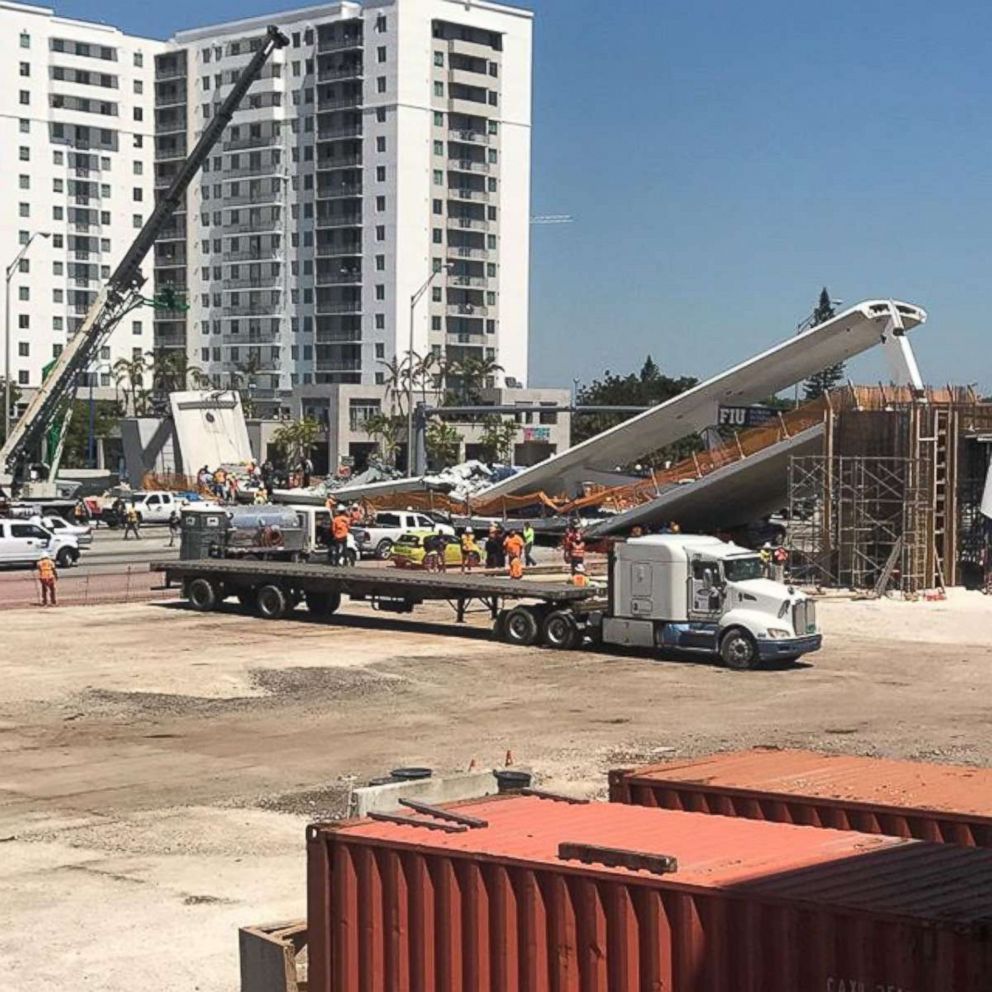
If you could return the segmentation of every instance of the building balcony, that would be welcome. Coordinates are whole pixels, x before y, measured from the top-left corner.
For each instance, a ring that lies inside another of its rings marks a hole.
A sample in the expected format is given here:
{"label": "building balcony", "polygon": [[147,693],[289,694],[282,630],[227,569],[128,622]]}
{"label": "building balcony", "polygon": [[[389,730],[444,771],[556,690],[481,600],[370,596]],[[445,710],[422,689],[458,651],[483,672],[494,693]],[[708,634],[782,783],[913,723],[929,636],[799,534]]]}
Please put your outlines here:
{"label": "building balcony", "polygon": [[281,247],[277,248],[273,247],[266,247],[254,251],[250,250],[246,251],[227,251],[222,253],[222,260],[226,263],[253,262],[269,260],[277,260],[283,258],[283,251]]}
{"label": "building balcony", "polygon": [[446,220],[447,226],[458,229],[469,230],[487,231],[490,227],[490,222],[486,220],[466,217],[454,217],[449,215]]}
{"label": "building balcony", "polygon": [[461,39],[448,39],[448,48],[451,53],[475,58],[491,60],[498,60],[501,53],[490,45]]}
{"label": "building balcony", "polygon": [[448,74],[449,83],[457,84],[475,88],[496,89],[498,85],[498,78],[488,75],[488,58],[476,60],[473,64],[480,66],[478,70],[467,68],[464,63],[457,66],[450,66]]}
{"label": "building balcony", "polygon": [[490,117],[498,114],[498,109],[487,102],[460,98],[454,98],[447,101],[447,112],[474,117]]}
{"label": "building balcony", "polygon": [[271,275],[255,278],[230,280],[223,280],[222,292],[230,292],[242,290],[256,290],[279,289],[282,284],[282,275]]}
{"label": "building balcony", "polygon": [[221,311],[222,317],[226,318],[260,316],[281,316],[282,303],[277,301],[270,303],[247,304],[223,307]]}
{"label": "building balcony", "polygon": [[450,158],[447,163],[447,167],[449,171],[479,174],[487,174],[492,170],[492,166],[487,162],[480,160],[457,158]]}
{"label": "building balcony", "polygon": [[320,69],[317,75],[317,83],[356,78],[362,78],[364,74],[363,66],[360,62],[351,66]]}
{"label": "building balcony", "polygon": [[465,303],[450,303],[446,305],[446,313],[451,316],[483,317],[489,314],[489,307],[484,305],[480,305]]}
{"label": "building balcony", "polygon": [[318,258],[325,257],[347,257],[363,255],[362,241],[354,241],[354,242],[338,244],[318,244],[315,253]]}
{"label": "building balcony", "polygon": [[316,168],[318,172],[330,171],[347,168],[360,168],[363,163],[362,155],[356,156],[339,157],[318,159],[316,163]]}
{"label": "building balcony", "polygon": [[283,219],[279,217],[272,217],[268,218],[261,218],[235,223],[226,222],[221,225],[224,235],[251,233],[266,233],[281,229],[283,225]]}
{"label": "building balcony", "polygon": [[281,334],[277,331],[267,332],[246,332],[242,333],[226,332],[221,334],[221,343],[228,345],[243,345],[252,346],[281,344]]}
{"label": "building balcony", "polygon": [[360,301],[332,302],[322,302],[318,299],[314,309],[317,314],[358,314],[362,312],[362,305]]}
{"label": "building balcony", "polygon": [[226,208],[231,206],[250,205],[261,207],[276,205],[282,205],[284,198],[282,191],[268,190],[234,196],[227,195],[216,201],[208,201],[206,202],[219,204]]}
{"label": "building balcony", "polygon": [[155,78],[155,82],[186,78],[188,74],[187,66],[184,64],[179,66],[162,69],[156,65]]}
{"label": "building balcony", "polygon": [[329,199],[355,197],[361,197],[362,193],[362,182],[355,183],[344,183],[336,184],[318,185],[316,191],[316,199]]}
{"label": "building balcony", "polygon": [[483,203],[488,203],[495,194],[491,194],[485,190],[473,189],[462,187],[449,187],[447,192],[449,199]]}
{"label": "building balcony", "polygon": [[242,166],[237,168],[225,169],[222,174],[223,181],[245,177],[256,177],[260,178],[273,177],[282,177],[286,171],[283,164],[270,161],[253,166]]}
{"label": "building balcony", "polygon": [[488,132],[474,129],[450,128],[450,132],[451,140],[476,145],[489,145],[491,137]]}
{"label": "building balcony", "polygon": [[316,106],[317,113],[328,112],[345,109],[353,109],[361,106],[363,99],[361,92],[350,96],[331,98],[326,99],[318,98]]}
{"label": "building balcony", "polygon": [[[273,134],[241,137],[224,141],[222,147],[224,151],[233,151],[274,147],[281,147],[282,143],[281,136]],[[259,108],[263,110],[272,108]]]}
{"label": "building balcony", "polygon": [[484,276],[478,276],[463,274],[456,274],[454,275],[449,275],[448,280],[449,285],[465,287],[484,288],[489,284],[489,279]]}
{"label": "building balcony", "polygon": [[473,247],[448,244],[446,253],[449,257],[475,259],[486,259],[490,257],[494,250],[481,247]]}
{"label": "building balcony", "polygon": [[336,214],[316,217],[316,227],[323,228],[360,227],[362,224],[362,217],[361,213],[349,213],[345,214]]}
{"label": "building balcony", "polygon": [[361,127],[356,125],[351,126],[323,129],[318,129],[316,141],[330,141],[348,138],[360,137],[362,133]]}
{"label": "building balcony", "polygon": [[331,285],[360,285],[362,281],[362,272],[360,269],[350,270],[350,269],[343,272],[339,271],[333,272],[322,272],[318,270],[315,277],[315,284],[318,286]]}
{"label": "building balcony", "polygon": [[319,54],[328,52],[343,51],[354,49],[362,50],[363,46],[363,38],[360,34],[356,35],[349,35],[342,38],[329,39],[318,41],[317,50]]}

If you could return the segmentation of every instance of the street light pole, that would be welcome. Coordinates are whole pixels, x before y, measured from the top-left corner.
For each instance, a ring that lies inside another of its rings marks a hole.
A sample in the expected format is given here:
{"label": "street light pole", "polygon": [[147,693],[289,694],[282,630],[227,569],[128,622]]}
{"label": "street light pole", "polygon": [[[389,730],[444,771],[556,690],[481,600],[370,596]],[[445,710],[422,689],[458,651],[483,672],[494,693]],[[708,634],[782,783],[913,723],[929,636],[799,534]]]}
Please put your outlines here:
{"label": "street light pole", "polygon": [[407,477],[413,476],[413,439],[414,435],[413,424],[413,352],[415,309],[417,303],[431,285],[434,280],[441,272],[450,271],[451,267],[450,263],[433,270],[425,281],[411,297],[409,319],[409,335],[407,357],[407,407]]}
{"label": "street light pole", "polygon": [[50,236],[49,232],[32,232],[27,240],[13,260],[7,267],[5,271],[5,323],[4,346],[5,361],[4,392],[4,443],[10,437],[12,396],[11,383],[11,345],[10,322],[10,289],[12,276],[36,236],[40,236],[46,239]]}

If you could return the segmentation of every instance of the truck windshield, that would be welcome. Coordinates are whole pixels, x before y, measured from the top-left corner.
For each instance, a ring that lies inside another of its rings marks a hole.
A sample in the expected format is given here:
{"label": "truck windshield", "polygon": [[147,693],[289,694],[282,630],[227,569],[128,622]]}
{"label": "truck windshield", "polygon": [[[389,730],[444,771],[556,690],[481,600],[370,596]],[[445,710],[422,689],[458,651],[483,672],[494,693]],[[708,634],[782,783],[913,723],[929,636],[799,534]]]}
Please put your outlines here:
{"label": "truck windshield", "polygon": [[764,571],[762,562],[759,556],[728,559],[723,561],[723,568],[726,580],[735,582],[756,579],[764,577]]}

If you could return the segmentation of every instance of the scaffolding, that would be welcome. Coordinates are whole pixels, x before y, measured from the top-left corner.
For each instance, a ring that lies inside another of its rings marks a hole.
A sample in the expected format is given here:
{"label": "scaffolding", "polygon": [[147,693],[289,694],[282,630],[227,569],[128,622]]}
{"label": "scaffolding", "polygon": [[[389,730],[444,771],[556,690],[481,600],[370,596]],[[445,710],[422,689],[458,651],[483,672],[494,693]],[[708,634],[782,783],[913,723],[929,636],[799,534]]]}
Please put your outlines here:
{"label": "scaffolding", "polygon": [[883,592],[893,587],[912,595],[939,584],[940,563],[934,551],[933,527],[934,511],[933,459],[924,457],[824,456],[792,457],[789,470],[789,544],[792,579],[800,582]]}

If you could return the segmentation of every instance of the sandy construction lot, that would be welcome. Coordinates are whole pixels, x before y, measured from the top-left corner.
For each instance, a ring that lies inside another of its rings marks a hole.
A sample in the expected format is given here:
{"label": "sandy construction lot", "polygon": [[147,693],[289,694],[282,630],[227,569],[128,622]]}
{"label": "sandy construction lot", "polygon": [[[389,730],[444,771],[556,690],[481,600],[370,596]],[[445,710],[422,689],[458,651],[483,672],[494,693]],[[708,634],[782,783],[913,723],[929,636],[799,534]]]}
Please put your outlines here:
{"label": "sandy construction lot", "polygon": [[304,826],[308,819],[337,815],[349,784],[403,764],[427,764],[440,772],[502,763],[506,751],[535,770],[546,788],[603,794],[607,767],[650,759],[666,747],[687,754],[765,743],[992,764],[992,600],[960,592],[944,603],[826,601],[819,607],[828,645],[806,665],[739,675],[701,662],[653,659],[645,654],[556,653],[493,643],[481,615],[461,630],[448,625],[448,610],[437,605],[408,618],[382,617],[356,605],[330,625],[299,620],[268,623],[235,613],[200,615],[171,606],[108,606],[4,611],[0,687],[0,974],[15,977],[11,989],[162,990],[233,990],[238,987],[236,926],[304,914]]}

